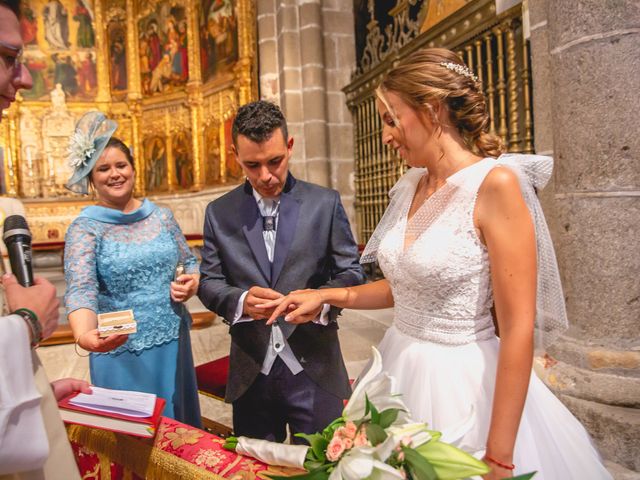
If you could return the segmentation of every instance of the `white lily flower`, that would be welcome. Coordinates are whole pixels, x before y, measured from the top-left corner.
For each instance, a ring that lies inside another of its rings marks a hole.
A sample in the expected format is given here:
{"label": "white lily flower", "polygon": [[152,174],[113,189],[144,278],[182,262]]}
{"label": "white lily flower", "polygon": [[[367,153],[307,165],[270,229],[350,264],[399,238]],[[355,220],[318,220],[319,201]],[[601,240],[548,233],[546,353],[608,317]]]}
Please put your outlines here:
{"label": "white lily flower", "polygon": [[374,457],[376,448],[370,447],[357,447],[349,451],[340,461],[330,475],[329,480],[359,480],[364,479],[387,480],[403,479],[402,473],[390,466]]}
{"label": "white lily flower", "polygon": [[401,410],[395,423],[401,423],[406,420],[407,414],[406,415],[407,407],[398,395],[394,395],[392,391],[392,378],[382,370],[382,359],[378,350],[372,346],[372,352],[373,358],[371,366],[358,383],[348,402],[343,411],[343,415],[346,420],[357,421],[365,417],[366,403],[366,397],[372,403],[379,412],[383,411],[390,408],[396,408]]}
{"label": "white lily flower", "polygon": [[411,444],[412,448],[416,448],[428,442],[432,439],[432,435],[429,433],[425,431],[418,433],[412,437],[412,442]]}

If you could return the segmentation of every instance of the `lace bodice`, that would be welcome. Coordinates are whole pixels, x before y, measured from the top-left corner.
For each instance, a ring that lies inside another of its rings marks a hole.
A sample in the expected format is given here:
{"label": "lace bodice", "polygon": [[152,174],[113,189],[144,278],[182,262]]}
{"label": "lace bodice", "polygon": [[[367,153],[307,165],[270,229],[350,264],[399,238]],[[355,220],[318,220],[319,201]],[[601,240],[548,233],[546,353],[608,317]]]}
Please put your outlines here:
{"label": "lace bodice", "polygon": [[130,335],[128,342],[109,354],[116,354],[124,350],[138,351],[165,343],[178,337],[181,307],[172,304],[170,297],[170,285],[178,262],[183,262],[187,273],[198,273],[197,260],[190,251],[182,232],[168,209],[153,206],[151,213],[143,219],[129,223],[117,224],[81,216],[74,221],[67,232],[65,250],[65,276],[67,287],[65,298],[67,314],[84,307],[99,313],[132,309],[137,323],[137,333]]}
{"label": "lace bodice", "polygon": [[535,336],[537,347],[544,348],[551,344],[568,325],[561,284],[554,249],[542,209],[536,195],[536,190],[545,186],[552,173],[553,161],[550,157],[516,154],[505,154],[496,159],[486,158],[457,172],[419,208],[409,221],[407,215],[419,180],[425,173],[425,169],[411,169],[396,184],[390,192],[391,201],[362,254],[361,263],[378,260],[392,288],[395,302],[395,324],[398,329],[416,338],[447,344],[463,344],[495,335],[489,310],[492,302],[488,253],[477,237],[473,222],[473,212],[479,188],[489,171],[497,166],[508,167],[516,174],[524,200],[528,207],[535,229],[537,253],[537,272]]}
{"label": "lace bodice", "polygon": [[[409,222],[406,216],[411,202],[407,202],[403,214],[382,240],[378,254],[378,261],[392,288],[394,299],[394,325],[402,332],[415,338],[447,344],[462,344],[487,338],[495,334],[490,310],[492,302],[488,253],[477,236],[473,222],[473,213],[477,190],[487,171],[485,161],[481,161],[458,172],[452,177],[422,205]],[[413,192],[424,170],[416,169],[406,179],[407,189]],[[419,223],[425,227],[419,229],[411,226]]]}

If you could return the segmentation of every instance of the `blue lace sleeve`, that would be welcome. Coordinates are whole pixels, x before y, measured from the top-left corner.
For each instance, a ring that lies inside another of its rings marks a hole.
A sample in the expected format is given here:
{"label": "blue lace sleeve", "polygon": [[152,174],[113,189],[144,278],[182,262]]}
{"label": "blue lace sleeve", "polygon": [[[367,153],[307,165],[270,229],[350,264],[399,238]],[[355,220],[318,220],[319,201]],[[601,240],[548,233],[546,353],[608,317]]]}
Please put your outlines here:
{"label": "blue lace sleeve", "polygon": [[186,273],[190,274],[199,273],[199,266],[196,258],[191,251],[183,234],[171,211],[167,208],[162,208],[161,206],[160,211],[161,217],[168,230],[173,237],[175,242],[178,247],[180,261],[184,264]]}
{"label": "blue lace sleeve", "polygon": [[81,308],[87,308],[98,313],[98,282],[96,270],[96,256],[97,232],[93,221],[85,218],[78,218],[72,223],[67,232],[65,239],[64,268],[66,285],[65,304],[67,315]]}

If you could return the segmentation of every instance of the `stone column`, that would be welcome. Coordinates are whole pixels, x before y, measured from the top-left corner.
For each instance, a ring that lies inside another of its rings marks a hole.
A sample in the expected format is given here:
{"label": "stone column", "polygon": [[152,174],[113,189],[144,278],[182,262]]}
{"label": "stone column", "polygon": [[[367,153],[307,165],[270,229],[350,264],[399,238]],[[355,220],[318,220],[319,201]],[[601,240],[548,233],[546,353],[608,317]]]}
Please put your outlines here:
{"label": "stone column", "polygon": [[353,14],[353,3],[340,0],[325,0],[323,4],[324,52],[328,136],[329,140],[329,155],[331,170],[331,187],[339,191],[353,230],[355,235],[356,225],[354,204],[355,198],[354,173],[354,136],[352,116],[346,102],[346,97],[342,89],[351,81],[351,74],[355,71],[356,65],[355,40],[355,24]]}
{"label": "stone column", "polygon": [[291,170],[297,177],[319,184],[337,189],[342,195],[349,217],[353,217],[353,189],[351,180],[353,169],[353,135],[351,118],[342,89],[349,81],[349,76],[355,65],[355,42],[352,3],[335,0],[259,0],[257,4],[260,92],[261,97],[278,103],[287,117],[290,133],[295,139],[294,153],[291,163]]}
{"label": "stone column", "polygon": [[541,195],[556,247],[570,324],[569,330],[549,351],[552,358],[543,374],[547,382],[592,434],[605,457],[632,470],[640,471],[640,225],[640,137],[637,133],[640,84],[640,22],[640,4],[632,0],[611,1],[581,0],[539,0],[530,3],[530,15],[536,152],[553,155],[555,159],[554,179]]}

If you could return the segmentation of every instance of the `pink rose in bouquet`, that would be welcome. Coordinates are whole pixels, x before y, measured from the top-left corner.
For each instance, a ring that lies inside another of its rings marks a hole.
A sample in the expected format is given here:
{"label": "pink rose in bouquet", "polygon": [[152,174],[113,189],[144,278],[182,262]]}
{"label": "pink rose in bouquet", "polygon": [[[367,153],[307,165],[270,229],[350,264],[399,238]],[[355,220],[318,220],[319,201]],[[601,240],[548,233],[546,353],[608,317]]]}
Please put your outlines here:
{"label": "pink rose in bouquet", "polygon": [[326,450],[326,457],[328,460],[333,462],[338,460],[342,455],[347,448],[344,441],[345,440],[338,435],[335,435],[329,443]]}

